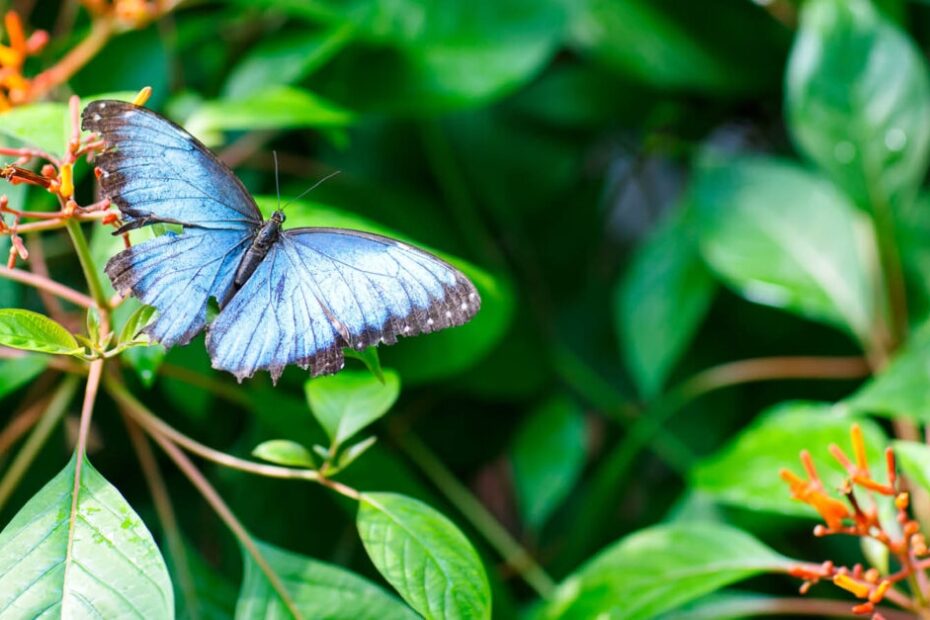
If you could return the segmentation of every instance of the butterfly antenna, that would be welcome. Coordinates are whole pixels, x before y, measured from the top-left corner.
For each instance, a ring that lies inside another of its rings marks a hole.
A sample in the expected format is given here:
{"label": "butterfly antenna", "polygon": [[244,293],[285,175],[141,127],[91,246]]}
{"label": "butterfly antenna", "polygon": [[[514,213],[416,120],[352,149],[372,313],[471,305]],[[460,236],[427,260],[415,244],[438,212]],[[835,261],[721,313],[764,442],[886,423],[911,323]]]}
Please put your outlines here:
{"label": "butterfly antenna", "polygon": [[338,170],[331,173],[318,181],[311,186],[296,197],[288,201],[281,209],[282,210],[294,201],[298,200],[328,180],[339,174],[342,171]]}
{"label": "butterfly antenna", "polygon": [[279,180],[279,168],[277,154],[273,149],[273,154],[275,173],[275,180],[277,199],[277,210],[280,211],[282,210],[281,204],[281,200]]}

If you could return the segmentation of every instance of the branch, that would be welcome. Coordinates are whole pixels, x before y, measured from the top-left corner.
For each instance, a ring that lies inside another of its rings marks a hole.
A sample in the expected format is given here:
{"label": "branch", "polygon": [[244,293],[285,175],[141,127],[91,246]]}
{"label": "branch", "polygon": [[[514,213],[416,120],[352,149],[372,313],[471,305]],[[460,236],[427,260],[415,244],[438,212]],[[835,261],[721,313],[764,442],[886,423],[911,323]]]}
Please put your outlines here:
{"label": "branch", "polygon": [[42,275],[14,268],[12,269],[0,266],[0,277],[25,284],[57,296],[83,308],[90,308],[95,306],[94,300],[88,296]]}

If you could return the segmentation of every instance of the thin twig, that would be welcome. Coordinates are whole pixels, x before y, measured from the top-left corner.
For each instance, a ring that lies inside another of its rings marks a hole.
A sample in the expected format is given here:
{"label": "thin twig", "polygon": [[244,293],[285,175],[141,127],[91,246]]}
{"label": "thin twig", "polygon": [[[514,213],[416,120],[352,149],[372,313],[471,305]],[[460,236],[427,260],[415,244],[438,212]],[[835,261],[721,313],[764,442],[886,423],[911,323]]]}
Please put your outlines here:
{"label": "thin twig", "polygon": [[47,292],[85,308],[89,308],[95,305],[94,300],[88,296],[42,275],[15,268],[12,269],[0,266],[0,277],[25,284]]}

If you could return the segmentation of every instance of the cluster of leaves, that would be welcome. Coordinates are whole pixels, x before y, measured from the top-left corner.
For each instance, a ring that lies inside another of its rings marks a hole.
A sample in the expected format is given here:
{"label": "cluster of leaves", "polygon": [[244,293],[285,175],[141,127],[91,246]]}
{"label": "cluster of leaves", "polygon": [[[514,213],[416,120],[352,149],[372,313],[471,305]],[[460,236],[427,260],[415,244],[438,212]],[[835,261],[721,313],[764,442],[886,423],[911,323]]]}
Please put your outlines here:
{"label": "cluster of leaves", "polygon": [[[144,84],[155,87],[149,105],[180,122],[233,165],[266,213],[276,206],[271,150],[277,149],[285,198],[337,168],[343,173],[288,208],[288,225],[345,227],[375,231],[433,248],[462,268],[482,292],[483,308],[470,325],[359,354],[339,376],[311,380],[290,368],[275,389],[264,376],[240,386],[211,370],[201,340],[167,352],[140,334],[151,311],[115,296],[100,268],[123,244],[99,215],[60,203],[61,166],[48,170],[47,186],[6,184],[0,256],[20,257],[18,268],[0,271],[0,397],[5,412],[0,436],[0,617],[30,617],[52,605],[75,610],[89,600],[153,617],[481,618],[498,618],[734,618],[763,614],[842,615],[853,603],[797,594],[799,567],[858,552],[843,544],[811,545],[807,535],[818,511],[792,498],[777,474],[805,449],[821,464],[857,422],[873,463],[889,445],[912,489],[930,488],[930,452],[918,433],[929,418],[930,208],[923,186],[930,155],[930,82],[918,41],[906,33],[930,8],[901,0],[833,0],[681,3],[670,0],[472,0],[232,1],[177,8],[173,2],[84,2],[85,12],[36,11],[23,21],[53,34],[47,45],[15,65],[30,85],[0,117],[0,152],[26,164],[68,162],[93,151],[92,136],[73,136],[65,95],[131,97]],[[888,550],[864,544],[865,557],[881,576],[895,571]],[[76,196],[91,196],[93,167],[75,163]],[[824,489],[841,487],[848,473],[839,468],[819,473]],[[930,523],[930,506],[918,491],[910,502],[918,522]],[[756,592],[718,590],[761,573],[781,575],[753,582]],[[887,606],[912,600],[891,592],[874,610],[894,618]],[[926,612],[915,592],[908,614]],[[161,464],[149,439],[177,466]],[[134,243],[154,232],[132,231]]]}

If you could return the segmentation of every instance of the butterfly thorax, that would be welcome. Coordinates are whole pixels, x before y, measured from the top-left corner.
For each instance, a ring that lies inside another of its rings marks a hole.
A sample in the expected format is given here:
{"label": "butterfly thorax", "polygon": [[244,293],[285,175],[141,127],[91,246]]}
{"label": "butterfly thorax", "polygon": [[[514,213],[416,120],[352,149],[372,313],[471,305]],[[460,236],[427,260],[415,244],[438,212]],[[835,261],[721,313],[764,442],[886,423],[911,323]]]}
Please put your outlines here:
{"label": "butterfly thorax", "polygon": [[234,285],[238,289],[245,283],[260,264],[278,238],[285,216],[282,211],[275,211],[269,219],[264,222],[253,238],[251,245],[240,262],[234,280]]}

